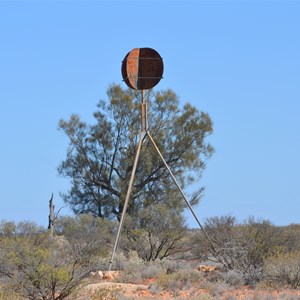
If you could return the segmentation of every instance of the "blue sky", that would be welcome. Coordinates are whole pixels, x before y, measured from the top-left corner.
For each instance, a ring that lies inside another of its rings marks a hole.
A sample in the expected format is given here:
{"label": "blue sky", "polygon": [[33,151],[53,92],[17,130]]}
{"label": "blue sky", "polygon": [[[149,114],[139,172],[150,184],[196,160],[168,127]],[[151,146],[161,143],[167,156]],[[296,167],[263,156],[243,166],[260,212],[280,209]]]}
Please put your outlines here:
{"label": "blue sky", "polygon": [[[250,216],[269,220],[278,226],[299,222],[300,154],[300,2],[296,1],[0,1],[0,135],[1,139],[0,158],[0,219],[20,221],[31,220],[47,226],[48,201],[53,191],[57,209],[64,205],[58,193],[67,191],[70,186],[68,180],[58,176],[57,167],[65,157],[68,142],[63,133],[57,130],[59,118],[67,119],[72,113],[77,113],[87,122],[93,122],[92,115],[99,99],[105,99],[107,86],[112,83],[122,83],[120,68],[122,60],[127,52],[136,47],[150,47],[156,49],[164,59],[164,77],[156,89],[172,88],[179,96],[181,103],[190,102],[201,110],[209,113],[214,122],[214,133],[209,139],[217,151],[208,163],[199,184],[206,186],[205,194],[196,211],[201,221],[210,216],[231,215],[243,220]],[[192,227],[197,225],[187,211],[188,222]],[[61,214],[69,214],[69,210],[65,207]]]}

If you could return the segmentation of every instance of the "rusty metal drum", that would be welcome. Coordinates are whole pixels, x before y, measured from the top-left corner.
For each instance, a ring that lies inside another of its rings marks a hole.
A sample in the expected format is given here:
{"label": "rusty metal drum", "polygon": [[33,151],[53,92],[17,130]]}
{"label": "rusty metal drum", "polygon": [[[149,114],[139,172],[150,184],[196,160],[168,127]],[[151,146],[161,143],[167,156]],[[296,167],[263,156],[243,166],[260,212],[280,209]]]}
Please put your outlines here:
{"label": "rusty metal drum", "polygon": [[157,85],[161,79],[163,74],[163,62],[161,57],[157,51],[151,48],[133,48],[125,57],[122,63],[122,68],[121,68],[123,80],[130,88],[137,90],[143,90],[150,89]]}

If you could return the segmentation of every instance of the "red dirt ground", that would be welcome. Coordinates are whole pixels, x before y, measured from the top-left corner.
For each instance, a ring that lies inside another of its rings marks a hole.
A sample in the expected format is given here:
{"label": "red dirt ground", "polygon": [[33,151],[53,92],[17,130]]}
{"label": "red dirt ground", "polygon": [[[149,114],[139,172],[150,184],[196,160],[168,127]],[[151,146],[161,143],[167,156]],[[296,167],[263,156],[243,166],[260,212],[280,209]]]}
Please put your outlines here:
{"label": "red dirt ground", "polygon": [[[123,296],[119,299],[138,299],[150,300],[154,299],[156,300],[187,299],[191,299],[195,300],[197,299],[240,300],[257,300],[261,299],[268,300],[280,299],[281,300],[300,299],[300,290],[278,289],[255,289],[248,286],[244,286],[238,289],[232,289],[221,293],[201,288],[194,286],[187,290],[174,292],[166,291],[158,291],[153,292],[148,288],[155,283],[155,279],[148,279],[142,284],[120,283],[107,280],[103,280],[98,283],[92,283],[87,286],[77,295],[76,300],[86,300],[90,299],[92,294],[99,289],[108,290],[112,291],[112,295],[116,291]],[[101,299],[118,299],[108,295],[107,298],[98,298]]]}

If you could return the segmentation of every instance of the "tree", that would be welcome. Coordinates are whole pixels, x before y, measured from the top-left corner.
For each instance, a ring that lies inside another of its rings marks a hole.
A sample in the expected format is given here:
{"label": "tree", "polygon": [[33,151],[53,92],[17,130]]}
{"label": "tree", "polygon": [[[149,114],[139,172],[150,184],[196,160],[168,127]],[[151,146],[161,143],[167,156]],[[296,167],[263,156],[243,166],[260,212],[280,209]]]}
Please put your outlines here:
{"label": "tree", "polygon": [[55,207],[53,201],[53,192],[49,201],[49,208],[48,225],[48,229],[50,233],[51,236],[53,237],[54,228],[56,219],[57,219],[57,216],[55,216],[55,211],[54,213]]}
{"label": "tree", "polygon": [[[61,120],[58,127],[69,137],[69,145],[66,158],[58,168],[59,174],[71,179],[71,188],[69,192],[63,195],[64,201],[71,207],[75,214],[91,213],[102,218],[119,218],[121,214],[135,155],[141,124],[140,115],[141,93],[128,89],[123,89],[118,85],[111,85],[108,89],[107,93],[109,100],[107,104],[104,100],[99,102],[98,109],[94,114],[96,122],[90,125],[82,121],[78,115],[71,115],[69,121]],[[181,186],[185,188],[199,178],[206,165],[206,159],[210,157],[213,151],[212,146],[206,141],[206,137],[212,133],[212,122],[208,114],[199,111],[188,103],[180,109],[178,97],[172,90],[161,91],[155,92],[150,90],[145,93],[146,100],[152,104],[149,110],[149,128],[161,151]],[[180,214],[183,209],[183,201],[179,201],[178,197],[169,197],[174,187],[166,170],[147,138],[143,145],[136,173],[136,178],[127,212],[141,227],[144,222],[141,211],[154,205],[168,201],[170,205]],[[199,188],[194,194],[191,200],[192,204],[198,204],[203,188]]]}

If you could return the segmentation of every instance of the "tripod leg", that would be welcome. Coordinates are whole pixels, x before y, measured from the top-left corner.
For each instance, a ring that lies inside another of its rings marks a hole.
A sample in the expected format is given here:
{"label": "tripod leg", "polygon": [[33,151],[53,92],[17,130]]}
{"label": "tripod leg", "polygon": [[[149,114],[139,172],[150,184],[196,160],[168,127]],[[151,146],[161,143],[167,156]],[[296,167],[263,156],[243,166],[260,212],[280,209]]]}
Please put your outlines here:
{"label": "tripod leg", "polygon": [[192,207],[186,197],[184,193],[180,187],[177,181],[167,163],[164,158],[157,146],[149,131],[147,131],[147,134],[153,145],[160,157],[168,171],[178,189],[186,203],[191,212],[199,226],[203,231],[204,229],[201,224]]}
{"label": "tripod leg", "polygon": [[160,157],[167,169],[174,182],[185,201],[192,214],[193,215],[201,230],[202,230],[213,249],[215,250],[215,248],[214,244],[208,234],[204,228],[201,224],[198,218],[189,202],[186,197],[179,185],[171,170],[168,165],[160,151],[151,135],[149,131],[146,131],[146,133],[151,141],[153,145]]}
{"label": "tripod leg", "polygon": [[133,167],[129,184],[125,200],[119,225],[115,242],[113,249],[111,258],[109,266],[109,272],[111,269],[114,257],[118,244],[120,236],[120,235],[124,221],[127,208],[130,195],[131,192],[134,179],[137,165],[140,152],[142,143],[143,141],[143,136],[144,132],[141,132],[139,140],[139,142],[135,158]]}

